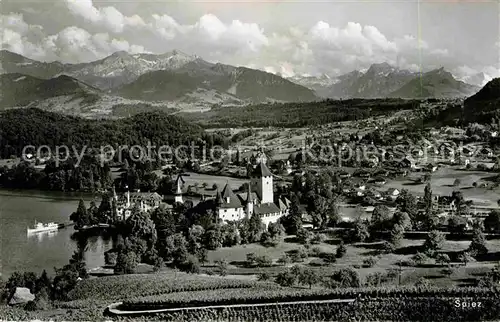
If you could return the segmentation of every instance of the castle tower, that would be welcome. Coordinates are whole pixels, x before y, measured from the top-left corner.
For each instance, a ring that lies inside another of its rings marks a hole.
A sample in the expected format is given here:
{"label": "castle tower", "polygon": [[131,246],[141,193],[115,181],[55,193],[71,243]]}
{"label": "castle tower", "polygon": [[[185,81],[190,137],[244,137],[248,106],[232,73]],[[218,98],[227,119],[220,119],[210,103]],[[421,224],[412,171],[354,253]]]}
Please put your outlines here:
{"label": "castle tower", "polygon": [[254,210],[254,206],[251,189],[250,183],[249,182],[247,189],[247,195],[246,204],[245,213],[248,217],[252,216]]}
{"label": "castle tower", "polygon": [[273,182],[273,176],[269,169],[264,162],[260,162],[254,170],[251,176],[251,189],[258,194],[261,203],[274,203]]}
{"label": "castle tower", "polygon": [[176,202],[183,203],[182,192],[182,187],[184,183],[184,181],[181,175],[179,174],[176,180],[175,184],[176,188],[174,200]]}

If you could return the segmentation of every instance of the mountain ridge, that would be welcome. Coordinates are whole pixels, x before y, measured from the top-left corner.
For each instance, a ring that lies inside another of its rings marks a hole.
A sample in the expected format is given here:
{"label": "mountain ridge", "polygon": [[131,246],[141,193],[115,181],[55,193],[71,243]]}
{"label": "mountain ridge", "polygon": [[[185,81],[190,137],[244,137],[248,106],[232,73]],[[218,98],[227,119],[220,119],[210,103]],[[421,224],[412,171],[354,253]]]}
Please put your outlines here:
{"label": "mountain ridge", "polygon": [[[227,97],[230,103],[240,100],[245,102],[254,103],[273,101],[312,101],[318,99],[313,91],[307,88],[289,81],[279,76],[262,71],[248,68],[208,62],[195,55],[189,55],[176,50],[159,55],[146,53],[132,54],[122,51],[116,52],[102,59],[87,63],[73,64],[62,64],[58,62],[45,63],[35,61],[17,54],[6,51],[0,56],[0,62],[5,63],[4,73],[19,73],[38,78],[49,79],[63,75],[69,76],[111,94],[118,94],[126,98],[151,101],[158,100],[165,100],[169,101],[182,99],[182,95],[192,94],[203,90],[206,98],[206,93],[212,92],[221,98]],[[151,81],[145,81],[149,77],[163,82],[164,86],[158,86]],[[159,79],[161,74],[167,79]],[[155,93],[156,89],[163,92]],[[225,104],[223,98],[220,103]]]}

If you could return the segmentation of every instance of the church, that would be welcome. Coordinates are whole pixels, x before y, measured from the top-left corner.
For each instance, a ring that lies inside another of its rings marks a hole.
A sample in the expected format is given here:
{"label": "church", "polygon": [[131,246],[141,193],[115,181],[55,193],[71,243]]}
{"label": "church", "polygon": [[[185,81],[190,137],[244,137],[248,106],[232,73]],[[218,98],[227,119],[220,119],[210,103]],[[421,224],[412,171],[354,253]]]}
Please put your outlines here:
{"label": "church", "polygon": [[274,197],[273,175],[265,163],[261,160],[250,174],[250,179],[249,188],[246,192],[235,194],[228,183],[225,186],[222,191],[217,191],[215,202],[216,202],[216,213],[221,220],[228,222],[242,219],[246,216],[250,217],[254,214],[259,215],[266,226],[270,223],[274,223],[281,217],[287,215],[290,207],[290,201],[285,197]]}

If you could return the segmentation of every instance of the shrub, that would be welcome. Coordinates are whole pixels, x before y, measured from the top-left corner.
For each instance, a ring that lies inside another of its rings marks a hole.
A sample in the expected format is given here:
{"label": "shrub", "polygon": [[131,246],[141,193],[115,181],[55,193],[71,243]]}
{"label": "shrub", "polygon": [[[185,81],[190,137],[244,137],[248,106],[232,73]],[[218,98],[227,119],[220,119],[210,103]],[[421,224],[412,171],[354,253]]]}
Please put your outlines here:
{"label": "shrub", "polygon": [[319,257],[322,251],[320,247],[316,246],[312,248],[311,248],[309,252],[309,256],[315,257]]}
{"label": "shrub", "polygon": [[139,259],[135,252],[131,251],[128,251],[124,250],[119,253],[117,257],[116,264],[114,268],[115,273],[118,274],[132,274],[136,272],[136,270]]}
{"label": "shrub", "polygon": [[272,266],[272,259],[269,257],[265,255],[261,255],[263,256],[259,256],[255,258],[256,266],[258,267],[267,267]]}
{"label": "shrub", "polygon": [[429,258],[426,254],[422,253],[418,252],[420,253],[415,254],[412,258],[412,259],[416,265],[422,265],[426,263],[429,259]]}
{"label": "shrub", "polygon": [[372,267],[377,263],[378,259],[375,257],[372,256],[363,260],[363,267]]}
{"label": "shrub", "polygon": [[278,284],[282,286],[292,286],[295,284],[297,277],[290,269],[286,269],[285,271],[279,273],[274,281]]}
{"label": "shrub", "polygon": [[287,254],[283,254],[277,261],[279,264],[284,265],[291,263],[291,259]]}
{"label": "shrub", "polygon": [[320,258],[322,258],[326,263],[330,264],[335,263],[337,259],[336,254],[332,253],[324,252],[320,254]]}
{"label": "shrub", "polygon": [[345,246],[343,241],[342,241],[337,248],[336,252],[336,256],[337,258],[341,258],[346,254],[347,250],[346,246]]}
{"label": "shrub", "polygon": [[375,272],[366,276],[366,283],[365,281],[366,286],[370,286],[377,287],[383,282],[384,278],[384,276],[382,272]]}
{"label": "shrub", "polygon": [[422,277],[418,279],[418,280],[415,284],[416,287],[421,288],[426,288],[430,286],[430,282],[426,278]]}
{"label": "shrub", "polygon": [[197,257],[193,256],[194,255],[189,255],[184,263],[181,264],[179,268],[183,271],[188,273],[197,274],[200,272],[200,265],[198,260]]}
{"label": "shrub", "polygon": [[321,233],[315,233],[311,241],[312,244],[319,244],[325,241],[326,239],[326,235]]}
{"label": "shrub", "polygon": [[439,253],[436,257],[436,263],[438,263],[444,265],[448,264],[450,263],[450,259],[448,255],[447,254]]}
{"label": "shrub", "polygon": [[271,279],[271,275],[267,272],[260,272],[258,275],[258,280],[261,281],[267,281]]}
{"label": "shrub", "polygon": [[117,258],[118,256],[117,252],[108,251],[104,253],[105,257],[105,264],[108,265],[112,265],[110,266],[116,265]]}
{"label": "shrub", "polygon": [[341,287],[345,288],[346,287],[360,287],[360,277],[358,272],[352,268],[343,268],[334,272],[330,279],[326,279],[326,286],[332,288]]}
{"label": "shrub", "polygon": [[296,262],[301,262],[306,258],[308,257],[308,253],[306,249],[304,248],[298,248],[300,249],[296,249],[289,252],[289,255],[292,261],[293,262],[298,263]]}
{"label": "shrub", "polygon": [[216,261],[217,269],[217,271],[218,275],[222,276],[226,276],[227,275],[228,265],[227,261],[223,259],[224,260],[220,260]]}

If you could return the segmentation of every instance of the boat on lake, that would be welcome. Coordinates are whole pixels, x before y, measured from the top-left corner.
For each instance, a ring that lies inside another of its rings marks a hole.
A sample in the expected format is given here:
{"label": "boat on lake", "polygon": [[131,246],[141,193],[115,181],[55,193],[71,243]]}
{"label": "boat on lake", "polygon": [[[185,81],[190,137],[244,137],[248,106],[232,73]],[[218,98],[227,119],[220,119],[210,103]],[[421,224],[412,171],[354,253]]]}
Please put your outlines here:
{"label": "boat on lake", "polygon": [[32,228],[27,227],[27,233],[30,234],[42,232],[57,231],[59,228],[59,224],[52,222],[44,224],[45,223],[35,223],[34,227]]}

